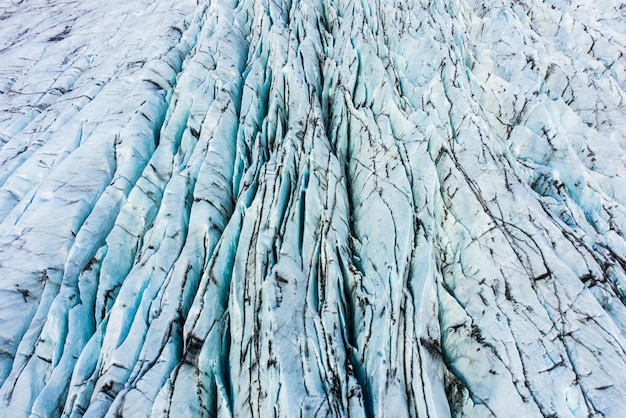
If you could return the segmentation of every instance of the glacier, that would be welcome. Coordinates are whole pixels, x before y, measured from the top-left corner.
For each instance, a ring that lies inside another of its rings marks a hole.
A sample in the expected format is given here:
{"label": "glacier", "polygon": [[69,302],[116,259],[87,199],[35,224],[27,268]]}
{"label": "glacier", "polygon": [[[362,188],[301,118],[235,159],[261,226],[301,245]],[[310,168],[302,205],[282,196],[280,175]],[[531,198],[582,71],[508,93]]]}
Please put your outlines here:
{"label": "glacier", "polygon": [[624,417],[626,409],[626,6],[617,0],[196,0],[165,1],[21,0],[0,4],[0,417],[322,417]]}

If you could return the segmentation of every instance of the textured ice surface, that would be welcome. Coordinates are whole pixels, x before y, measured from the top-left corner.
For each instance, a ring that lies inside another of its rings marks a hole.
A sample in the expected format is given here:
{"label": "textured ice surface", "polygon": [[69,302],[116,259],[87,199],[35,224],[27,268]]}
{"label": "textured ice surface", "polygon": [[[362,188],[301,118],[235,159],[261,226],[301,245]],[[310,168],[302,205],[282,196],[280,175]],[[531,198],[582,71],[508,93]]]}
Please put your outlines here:
{"label": "textured ice surface", "polygon": [[626,401],[626,9],[620,1],[554,0],[292,1],[28,0],[0,3],[0,417],[202,416],[537,417],[624,417]]}

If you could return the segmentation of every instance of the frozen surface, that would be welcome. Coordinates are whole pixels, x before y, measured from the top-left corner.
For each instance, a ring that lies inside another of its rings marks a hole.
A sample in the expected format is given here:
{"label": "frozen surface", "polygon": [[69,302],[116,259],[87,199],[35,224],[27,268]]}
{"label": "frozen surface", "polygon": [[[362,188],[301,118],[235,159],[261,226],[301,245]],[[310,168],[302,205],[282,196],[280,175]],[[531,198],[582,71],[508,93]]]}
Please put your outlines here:
{"label": "frozen surface", "polygon": [[626,6],[615,0],[532,0],[510,1],[437,0],[165,1],[26,0],[0,2],[0,417],[243,417],[298,416],[375,417],[624,417],[626,405]]}

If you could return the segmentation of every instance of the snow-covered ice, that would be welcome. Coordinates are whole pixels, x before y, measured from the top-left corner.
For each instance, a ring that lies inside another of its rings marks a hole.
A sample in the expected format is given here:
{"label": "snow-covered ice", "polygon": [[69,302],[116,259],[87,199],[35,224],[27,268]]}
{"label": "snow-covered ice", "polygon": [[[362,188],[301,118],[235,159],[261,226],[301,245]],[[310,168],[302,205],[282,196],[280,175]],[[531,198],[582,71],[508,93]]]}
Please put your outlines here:
{"label": "snow-covered ice", "polygon": [[0,417],[280,416],[449,417],[623,417],[626,410],[626,9],[618,0],[388,0],[94,1],[24,0],[0,4]]}

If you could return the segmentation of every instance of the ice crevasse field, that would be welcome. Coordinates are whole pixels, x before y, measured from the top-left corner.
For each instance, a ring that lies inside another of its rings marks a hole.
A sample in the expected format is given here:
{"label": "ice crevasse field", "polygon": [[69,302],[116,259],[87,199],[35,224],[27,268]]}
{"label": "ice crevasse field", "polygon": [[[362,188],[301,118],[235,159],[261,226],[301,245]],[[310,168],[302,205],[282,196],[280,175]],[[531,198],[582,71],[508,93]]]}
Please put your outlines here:
{"label": "ice crevasse field", "polygon": [[467,417],[625,417],[626,406],[626,5],[615,0],[249,0],[147,1],[9,0],[0,2],[0,417]]}

